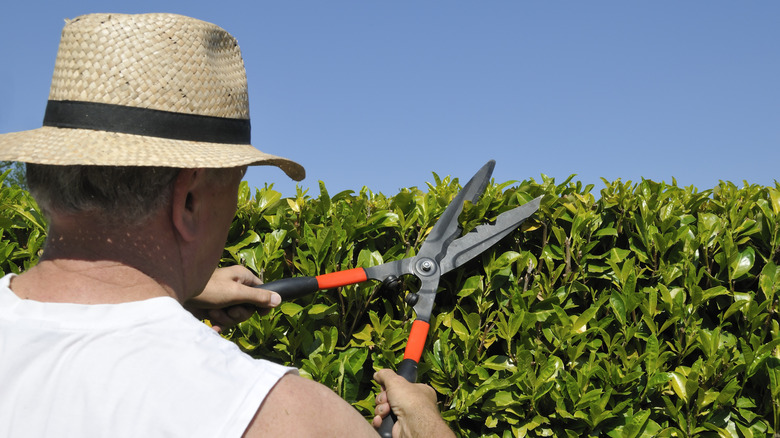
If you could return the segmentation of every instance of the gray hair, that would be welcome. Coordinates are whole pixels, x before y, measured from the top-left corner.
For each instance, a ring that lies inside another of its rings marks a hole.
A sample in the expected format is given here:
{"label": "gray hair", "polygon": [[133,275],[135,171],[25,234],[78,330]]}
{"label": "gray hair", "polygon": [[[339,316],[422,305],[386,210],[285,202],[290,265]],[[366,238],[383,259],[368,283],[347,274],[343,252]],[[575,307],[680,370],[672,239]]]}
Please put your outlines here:
{"label": "gray hair", "polygon": [[47,165],[27,163],[26,174],[29,190],[45,214],[49,215],[53,212],[72,214],[86,212],[95,212],[106,216],[108,221],[130,225],[135,225],[142,222],[169,202],[172,192],[173,183],[181,169],[166,167],[64,165]]}

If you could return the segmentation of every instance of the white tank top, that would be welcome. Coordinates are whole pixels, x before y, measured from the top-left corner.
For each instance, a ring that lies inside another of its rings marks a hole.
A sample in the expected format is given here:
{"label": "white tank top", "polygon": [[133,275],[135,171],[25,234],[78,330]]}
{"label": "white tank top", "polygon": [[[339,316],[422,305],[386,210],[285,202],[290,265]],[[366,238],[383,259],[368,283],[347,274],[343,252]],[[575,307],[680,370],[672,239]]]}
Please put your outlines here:
{"label": "white tank top", "polygon": [[164,297],[115,305],[90,305],[47,303],[21,299],[8,288],[12,274],[0,279],[0,437],[13,438],[46,437],[241,437],[265,397],[281,377],[296,370],[265,361],[251,358],[190,314],[175,299]]}

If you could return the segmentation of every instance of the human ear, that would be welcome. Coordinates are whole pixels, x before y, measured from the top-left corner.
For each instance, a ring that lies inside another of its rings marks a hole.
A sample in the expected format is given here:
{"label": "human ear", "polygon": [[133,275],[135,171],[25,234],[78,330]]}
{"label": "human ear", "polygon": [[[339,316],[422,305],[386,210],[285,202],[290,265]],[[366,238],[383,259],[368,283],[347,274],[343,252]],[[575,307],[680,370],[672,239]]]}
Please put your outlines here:
{"label": "human ear", "polygon": [[180,237],[186,241],[192,241],[196,239],[200,223],[199,218],[199,205],[200,197],[198,191],[205,173],[202,169],[182,169],[179,173],[175,181],[172,193],[171,212],[171,218],[174,228]]}

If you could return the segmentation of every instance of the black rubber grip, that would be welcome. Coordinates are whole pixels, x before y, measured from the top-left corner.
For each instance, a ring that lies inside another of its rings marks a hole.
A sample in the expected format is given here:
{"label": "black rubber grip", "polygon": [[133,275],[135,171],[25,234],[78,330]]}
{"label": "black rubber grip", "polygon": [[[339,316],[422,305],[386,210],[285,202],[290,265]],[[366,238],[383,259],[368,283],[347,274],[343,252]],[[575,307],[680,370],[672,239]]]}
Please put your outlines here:
{"label": "black rubber grip", "polygon": [[256,287],[279,293],[283,300],[299,298],[317,291],[319,287],[316,277],[296,277],[292,278],[287,278],[263,284]]}

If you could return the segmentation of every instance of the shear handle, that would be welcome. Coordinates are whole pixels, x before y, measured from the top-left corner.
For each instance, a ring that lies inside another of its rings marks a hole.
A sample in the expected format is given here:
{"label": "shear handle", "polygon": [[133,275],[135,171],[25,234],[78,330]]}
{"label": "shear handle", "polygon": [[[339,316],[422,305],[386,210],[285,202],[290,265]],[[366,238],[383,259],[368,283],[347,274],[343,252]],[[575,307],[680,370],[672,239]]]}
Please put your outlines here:
{"label": "shear handle", "polygon": [[257,288],[273,291],[279,293],[284,300],[295,299],[315,292],[322,289],[328,289],[367,281],[369,279],[364,268],[354,268],[347,270],[330,273],[317,276],[295,277],[282,279],[257,286]]}
{"label": "shear handle", "polygon": [[[403,377],[408,381],[414,383],[417,379],[417,369],[427,337],[429,328],[429,323],[419,319],[414,321],[412,327],[403,360],[397,370],[397,374]],[[386,438],[392,437],[392,428],[397,418],[392,411],[383,421],[378,430],[381,437]]]}

